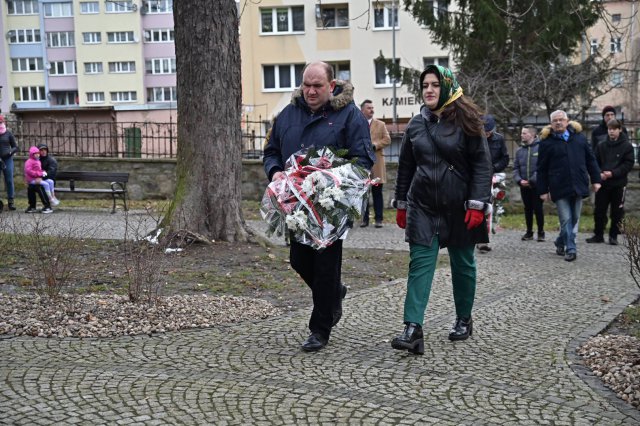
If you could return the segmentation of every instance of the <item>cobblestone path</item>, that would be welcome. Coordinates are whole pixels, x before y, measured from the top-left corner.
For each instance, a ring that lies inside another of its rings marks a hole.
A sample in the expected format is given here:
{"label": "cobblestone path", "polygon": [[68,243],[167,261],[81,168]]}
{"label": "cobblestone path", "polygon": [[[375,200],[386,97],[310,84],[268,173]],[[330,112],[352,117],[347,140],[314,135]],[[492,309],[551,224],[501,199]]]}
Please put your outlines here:
{"label": "cobblestone path", "polygon": [[[5,424],[394,424],[496,424],[611,425],[640,423],[638,412],[618,401],[580,366],[574,350],[585,339],[597,333],[639,293],[624,262],[622,246],[587,245],[580,234],[577,261],[570,264],[554,253],[553,243],[521,242],[518,233],[503,231],[494,238],[492,253],[478,256],[479,278],[474,317],[474,335],[469,341],[452,343],[446,337],[454,316],[449,275],[445,268],[437,272],[425,324],[425,356],[415,356],[391,349],[389,339],[401,331],[404,282],[386,284],[346,296],[343,318],[325,349],[311,355],[298,349],[307,334],[308,309],[268,320],[224,326],[215,329],[130,338],[99,339],[48,339],[17,338],[0,340],[0,423]],[[401,231],[390,227],[353,229],[346,246],[406,250]]]}

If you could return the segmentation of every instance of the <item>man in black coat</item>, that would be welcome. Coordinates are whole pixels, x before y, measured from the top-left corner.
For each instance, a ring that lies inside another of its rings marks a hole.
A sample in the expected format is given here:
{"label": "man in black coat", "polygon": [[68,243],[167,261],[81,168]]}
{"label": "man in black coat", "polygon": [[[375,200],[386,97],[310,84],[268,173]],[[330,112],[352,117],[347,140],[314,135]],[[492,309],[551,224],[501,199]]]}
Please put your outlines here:
{"label": "man in black coat", "polygon": [[[607,123],[611,120],[616,118],[616,109],[612,106],[605,106],[602,111],[602,120],[599,125],[592,129],[591,138],[591,145],[592,149],[595,153],[598,144],[607,140],[608,134],[608,130]],[[624,127],[622,127],[622,132],[627,136],[627,129]]]}

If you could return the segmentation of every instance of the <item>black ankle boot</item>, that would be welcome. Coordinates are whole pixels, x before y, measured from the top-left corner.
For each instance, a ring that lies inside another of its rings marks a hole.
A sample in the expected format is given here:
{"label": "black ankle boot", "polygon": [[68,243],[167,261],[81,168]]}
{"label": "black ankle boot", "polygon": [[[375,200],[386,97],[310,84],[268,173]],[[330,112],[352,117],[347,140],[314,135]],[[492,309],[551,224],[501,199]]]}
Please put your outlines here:
{"label": "black ankle boot", "polygon": [[12,199],[8,199],[8,210],[13,211],[17,210],[14,204],[14,200]]}
{"label": "black ankle boot", "polygon": [[449,333],[449,340],[454,341],[465,340],[472,335],[472,329],[473,323],[471,317],[465,318],[457,317],[454,323],[452,328]]}
{"label": "black ankle boot", "polygon": [[416,323],[405,323],[405,327],[403,333],[399,336],[393,339],[391,343],[392,348],[400,350],[407,350],[412,353],[421,355],[424,354],[424,343],[422,327]]}
{"label": "black ankle boot", "polygon": [[340,296],[339,304],[338,308],[334,311],[333,318],[332,326],[336,326],[337,324],[340,320],[342,316],[342,300],[346,297],[347,291],[348,290],[347,286],[342,283],[341,284]]}

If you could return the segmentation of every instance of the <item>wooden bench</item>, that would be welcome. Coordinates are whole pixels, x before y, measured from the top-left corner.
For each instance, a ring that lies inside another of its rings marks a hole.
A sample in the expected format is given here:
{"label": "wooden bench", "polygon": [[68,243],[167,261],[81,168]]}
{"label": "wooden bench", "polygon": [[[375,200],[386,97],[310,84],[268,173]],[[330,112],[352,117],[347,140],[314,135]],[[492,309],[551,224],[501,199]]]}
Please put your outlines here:
{"label": "wooden bench", "polygon": [[[87,171],[58,171],[55,179],[56,183],[55,188],[55,193],[79,193],[102,194],[111,194],[113,201],[113,206],[112,213],[115,213],[116,207],[116,197],[119,197],[123,202],[125,211],[127,211],[126,197],[127,193],[126,184],[128,183],[129,173],[123,172]],[[110,182],[110,188],[80,188],[76,186],[76,182]],[[68,186],[59,186],[60,181],[69,181]]]}

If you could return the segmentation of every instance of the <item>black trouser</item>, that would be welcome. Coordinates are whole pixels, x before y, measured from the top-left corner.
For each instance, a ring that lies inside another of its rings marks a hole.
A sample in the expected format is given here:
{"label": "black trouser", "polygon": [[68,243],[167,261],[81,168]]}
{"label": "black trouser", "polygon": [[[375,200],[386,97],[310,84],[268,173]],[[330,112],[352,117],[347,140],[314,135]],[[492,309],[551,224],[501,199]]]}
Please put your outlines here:
{"label": "black trouser", "polygon": [[[375,218],[376,222],[383,222],[383,210],[384,206],[383,195],[383,183],[378,185],[371,185],[371,192],[373,203]],[[365,212],[363,218],[363,222],[368,223],[369,221],[369,203],[367,203]]]}
{"label": "black trouser", "polygon": [[612,187],[602,186],[595,195],[594,224],[594,235],[602,238],[608,221],[607,214],[609,203],[611,206],[611,224],[608,237],[615,238],[620,234],[620,230],[619,226],[624,217],[624,200],[626,187]]}
{"label": "black trouser", "polygon": [[42,203],[45,208],[50,208],[50,201],[45,191],[43,186],[38,184],[36,185],[30,184],[27,191],[29,207],[35,209],[36,207],[36,193],[38,194]]}
{"label": "black trouser", "polygon": [[535,188],[525,187],[520,187],[521,196],[524,204],[525,221],[526,225],[527,233],[533,233],[533,219],[534,213],[536,220],[538,234],[544,233],[544,219],[543,202],[540,198]]}
{"label": "black trouser", "polygon": [[313,333],[318,333],[328,339],[330,335],[332,326],[334,312],[340,307],[341,285],[342,240],[337,240],[330,246],[321,251],[317,251],[309,246],[298,243],[292,237],[290,251],[290,264],[299,274],[312,291],[313,307],[308,329]]}

